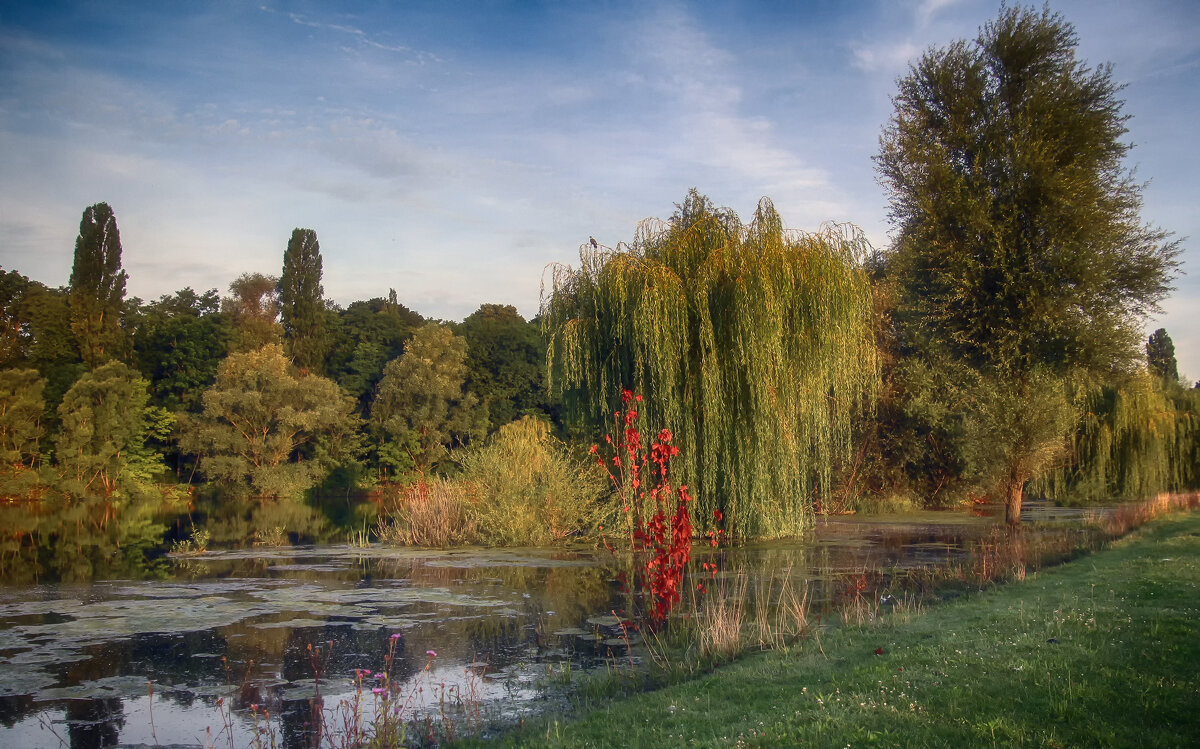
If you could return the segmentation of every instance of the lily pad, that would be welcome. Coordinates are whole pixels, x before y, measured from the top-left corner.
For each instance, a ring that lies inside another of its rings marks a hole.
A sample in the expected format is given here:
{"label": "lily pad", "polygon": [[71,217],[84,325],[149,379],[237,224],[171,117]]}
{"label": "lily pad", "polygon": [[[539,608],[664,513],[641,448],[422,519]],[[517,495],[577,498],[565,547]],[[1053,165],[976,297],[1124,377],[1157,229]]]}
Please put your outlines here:
{"label": "lily pad", "polygon": [[58,679],[38,669],[29,668],[21,669],[6,669],[2,672],[3,678],[0,678],[0,697],[8,697],[38,694],[42,691],[51,687],[58,683]]}

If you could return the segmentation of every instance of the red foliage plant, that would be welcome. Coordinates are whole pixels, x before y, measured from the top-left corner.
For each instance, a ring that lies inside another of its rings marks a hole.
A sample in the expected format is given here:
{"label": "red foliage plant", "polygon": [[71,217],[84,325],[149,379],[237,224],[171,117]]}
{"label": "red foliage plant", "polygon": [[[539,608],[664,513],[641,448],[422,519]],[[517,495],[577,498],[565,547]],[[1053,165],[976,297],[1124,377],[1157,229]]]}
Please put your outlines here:
{"label": "red foliage plant", "polygon": [[689,511],[690,496],[686,485],[672,485],[670,478],[670,462],[680,452],[669,429],[661,429],[646,448],[639,422],[639,408],[644,399],[626,388],[621,396],[625,411],[613,412],[616,440],[610,434],[604,438],[614,453],[609,459],[599,456],[599,445],[593,445],[591,452],[597,456],[597,464],[604,469],[622,497],[622,509],[626,515],[631,549],[635,552],[646,552],[646,557],[639,570],[639,587],[650,595],[649,623],[653,628],[665,622],[672,608],[680,601],[683,582],[691,555],[693,528]]}

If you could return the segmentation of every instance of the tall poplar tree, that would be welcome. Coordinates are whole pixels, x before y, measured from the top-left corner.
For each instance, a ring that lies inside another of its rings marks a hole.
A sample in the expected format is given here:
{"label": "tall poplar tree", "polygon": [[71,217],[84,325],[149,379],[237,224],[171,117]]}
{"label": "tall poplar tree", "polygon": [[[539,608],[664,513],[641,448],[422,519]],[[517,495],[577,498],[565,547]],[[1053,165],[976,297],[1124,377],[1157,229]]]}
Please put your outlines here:
{"label": "tall poplar tree", "polygon": [[1080,388],[1138,367],[1141,322],[1168,290],[1178,248],[1165,231],[1141,222],[1141,185],[1124,166],[1126,121],[1109,66],[1091,68],[1074,56],[1078,40],[1071,25],[1052,12],[1005,6],[973,43],[962,41],[926,52],[899,82],[892,120],[883,133],[876,167],[891,195],[891,220],[900,229],[888,260],[900,288],[897,318],[909,351],[944,369],[939,360],[971,371],[958,388],[941,390],[967,425],[965,452],[973,461],[976,478],[1004,494],[1008,522],[1019,522],[1025,484],[1049,469],[1067,447],[1067,436],[1077,423],[1068,413]]}
{"label": "tall poplar tree", "polygon": [[121,268],[121,241],[114,213],[106,203],[97,203],[84,210],[75,247],[69,297],[71,329],[77,341],[82,359],[92,369],[119,353],[123,337],[120,315],[125,293],[127,275]]}
{"label": "tall poplar tree", "polygon": [[1173,342],[1165,328],[1159,328],[1149,336],[1146,346],[1147,361],[1151,371],[1162,380],[1172,384],[1178,384],[1179,380],[1178,366]]}
{"label": "tall poplar tree", "polygon": [[321,282],[322,274],[322,260],[315,230],[296,228],[293,232],[284,255],[284,262],[279,284],[279,297],[282,322],[290,353],[298,367],[323,373],[329,344],[326,328],[326,309]]}

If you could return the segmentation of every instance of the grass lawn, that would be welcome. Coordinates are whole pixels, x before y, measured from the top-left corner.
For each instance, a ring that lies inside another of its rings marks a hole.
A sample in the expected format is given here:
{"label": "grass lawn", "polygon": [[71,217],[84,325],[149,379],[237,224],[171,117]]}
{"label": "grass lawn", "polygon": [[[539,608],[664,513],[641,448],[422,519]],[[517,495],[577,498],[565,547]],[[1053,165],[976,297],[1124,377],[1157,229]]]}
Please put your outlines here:
{"label": "grass lawn", "polygon": [[893,615],[866,626],[827,631],[787,650],[750,655],[706,675],[667,688],[587,708],[575,720],[532,723],[500,743],[525,746],[899,746],[1200,747],[1200,513],[1168,516],[1145,526],[1104,550],[1015,582],[908,614]]}

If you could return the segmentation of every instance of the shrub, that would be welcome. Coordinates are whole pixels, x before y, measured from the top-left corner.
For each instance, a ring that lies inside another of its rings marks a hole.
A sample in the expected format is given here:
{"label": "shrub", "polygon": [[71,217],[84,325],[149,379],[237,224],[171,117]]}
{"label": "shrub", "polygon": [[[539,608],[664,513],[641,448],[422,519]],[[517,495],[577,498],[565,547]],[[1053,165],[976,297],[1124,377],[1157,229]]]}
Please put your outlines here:
{"label": "shrub", "polygon": [[463,461],[465,478],[476,488],[477,494],[472,510],[482,541],[499,545],[542,545],[560,543],[570,538],[593,533],[611,512],[610,503],[604,501],[605,487],[603,481],[586,461],[572,459],[563,443],[553,437],[545,421],[528,416],[505,425],[481,448],[469,454]]}

